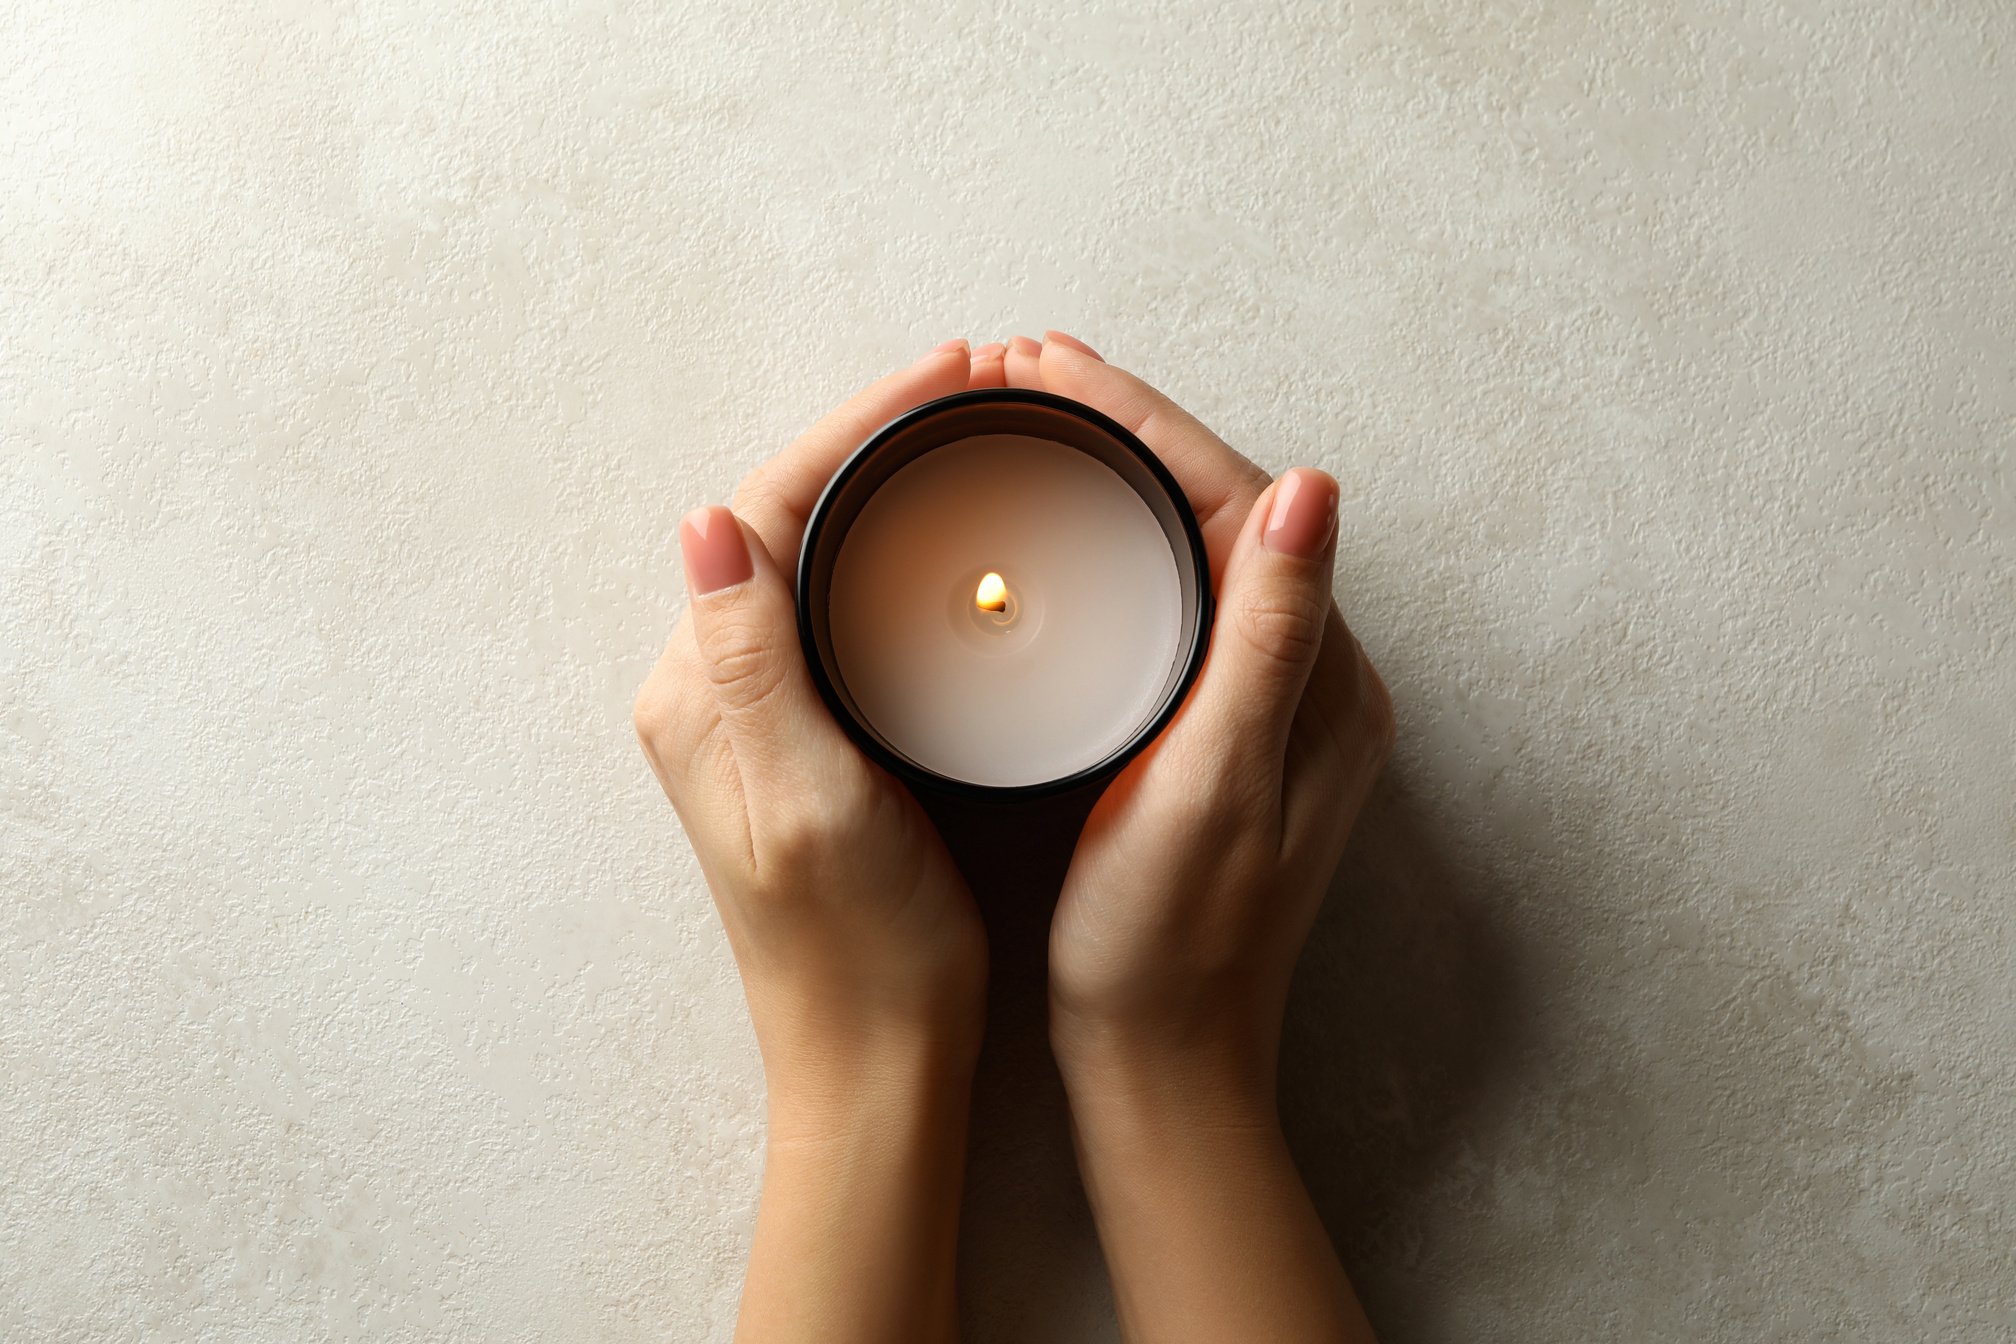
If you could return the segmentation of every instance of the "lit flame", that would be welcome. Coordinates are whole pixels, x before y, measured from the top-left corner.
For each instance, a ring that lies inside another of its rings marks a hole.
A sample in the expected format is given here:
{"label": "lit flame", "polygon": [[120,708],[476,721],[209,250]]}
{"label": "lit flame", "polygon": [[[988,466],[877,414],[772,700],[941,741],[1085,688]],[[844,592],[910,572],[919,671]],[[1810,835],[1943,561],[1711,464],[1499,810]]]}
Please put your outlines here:
{"label": "lit flame", "polygon": [[975,597],[976,606],[982,610],[997,613],[1006,611],[1008,604],[1008,594],[1006,585],[1000,574],[988,571],[980,580]]}

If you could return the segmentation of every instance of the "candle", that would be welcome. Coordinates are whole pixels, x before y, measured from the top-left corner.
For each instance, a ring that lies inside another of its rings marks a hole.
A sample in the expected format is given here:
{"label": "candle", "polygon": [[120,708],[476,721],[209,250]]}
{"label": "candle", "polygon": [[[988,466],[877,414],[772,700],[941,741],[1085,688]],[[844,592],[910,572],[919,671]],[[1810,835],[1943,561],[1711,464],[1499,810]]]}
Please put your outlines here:
{"label": "candle", "polygon": [[1079,773],[1117,751],[1153,715],[1176,653],[1181,605],[1176,555],[1147,504],[1111,470],[1075,448],[1025,435],[987,435],[962,439],[930,452],[891,477],[864,506],[839,551],[828,596],[834,661],[863,718],[899,753],[942,776],[988,786],[1024,786]]}
{"label": "candle", "polygon": [[987,389],[931,402],[879,431],[836,476],[809,524],[800,580],[801,625],[822,690],[850,730],[885,763],[925,785],[1014,793],[1099,777],[1119,767],[1167,721],[1201,661],[1210,597],[1194,517],[1152,454],[1118,426],[1084,407],[1042,393]]}

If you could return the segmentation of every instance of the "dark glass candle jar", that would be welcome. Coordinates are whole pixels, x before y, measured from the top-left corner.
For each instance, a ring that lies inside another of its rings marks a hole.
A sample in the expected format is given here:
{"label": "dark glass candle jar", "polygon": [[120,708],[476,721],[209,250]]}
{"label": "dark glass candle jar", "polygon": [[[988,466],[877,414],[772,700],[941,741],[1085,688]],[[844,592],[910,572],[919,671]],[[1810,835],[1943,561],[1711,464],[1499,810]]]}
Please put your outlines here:
{"label": "dark glass candle jar", "polygon": [[800,634],[816,686],[841,724],[868,755],[918,789],[997,801],[1029,800],[1096,786],[1111,778],[1169,723],[1201,670],[1211,633],[1212,601],[1208,562],[1196,518],[1174,477],[1138,438],[1099,411],[1053,394],[1024,389],[976,389],[919,405],[875,431],[833,476],[808,521],[798,572],[797,599]]}

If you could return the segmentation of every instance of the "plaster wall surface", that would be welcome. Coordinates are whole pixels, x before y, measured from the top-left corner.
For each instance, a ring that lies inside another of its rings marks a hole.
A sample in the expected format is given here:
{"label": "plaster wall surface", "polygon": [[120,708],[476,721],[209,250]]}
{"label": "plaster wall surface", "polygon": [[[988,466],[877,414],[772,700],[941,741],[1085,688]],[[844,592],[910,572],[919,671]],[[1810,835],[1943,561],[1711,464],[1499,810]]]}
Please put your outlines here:
{"label": "plaster wall surface", "polygon": [[[1270,470],[1311,462],[1344,484],[1338,592],[1398,699],[1401,743],[1312,941],[1290,1020],[1284,1105],[1299,1157],[1376,1321],[1391,1340],[2006,1340],[2016,1333],[2016,790],[2016,9],[2003,0],[1856,0],[1178,4],[79,3],[0,3],[0,1335],[8,1339],[726,1340],[761,1169],[762,1082],[732,963],[690,855],[631,738],[628,704],[682,602],[673,528],[857,384],[947,336],[1071,330],[1161,385]],[[1112,1341],[1112,1308],[1040,1054],[1025,1034],[984,1078],[963,1270],[970,1340]]]}

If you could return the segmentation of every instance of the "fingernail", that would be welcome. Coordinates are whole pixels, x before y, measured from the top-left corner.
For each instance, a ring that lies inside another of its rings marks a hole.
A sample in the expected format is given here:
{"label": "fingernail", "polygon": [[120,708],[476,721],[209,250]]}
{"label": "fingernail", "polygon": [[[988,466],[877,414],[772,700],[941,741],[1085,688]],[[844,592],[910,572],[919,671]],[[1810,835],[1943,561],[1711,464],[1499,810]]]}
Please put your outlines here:
{"label": "fingernail", "polygon": [[1335,533],[1339,492],[1337,482],[1323,471],[1298,467],[1284,474],[1276,484],[1272,505],[1262,535],[1267,549],[1308,559],[1319,555]]}
{"label": "fingernail", "polygon": [[1031,357],[1041,356],[1041,343],[1025,336],[1017,335],[1012,337],[1008,343],[1009,349],[1018,354]]}
{"label": "fingernail", "polygon": [[999,342],[990,342],[974,349],[971,357],[976,361],[996,359],[1005,356],[1007,347]]}
{"label": "fingernail", "polygon": [[1058,343],[1087,355],[1101,362],[1105,362],[1099,353],[1081,340],[1061,331],[1051,330],[1046,332],[1045,341]]}
{"label": "fingernail", "polygon": [[940,343],[918,359],[916,363],[921,363],[941,354],[965,349],[967,345],[966,338],[953,338]]}
{"label": "fingernail", "polygon": [[709,594],[746,581],[753,573],[753,565],[742,530],[730,510],[722,506],[707,506],[686,514],[680,526],[680,541],[684,566],[690,591],[697,595]]}

